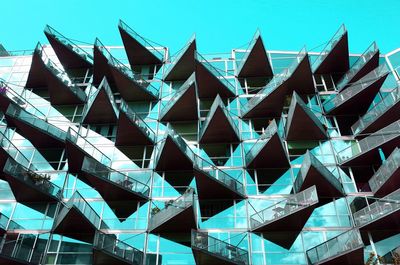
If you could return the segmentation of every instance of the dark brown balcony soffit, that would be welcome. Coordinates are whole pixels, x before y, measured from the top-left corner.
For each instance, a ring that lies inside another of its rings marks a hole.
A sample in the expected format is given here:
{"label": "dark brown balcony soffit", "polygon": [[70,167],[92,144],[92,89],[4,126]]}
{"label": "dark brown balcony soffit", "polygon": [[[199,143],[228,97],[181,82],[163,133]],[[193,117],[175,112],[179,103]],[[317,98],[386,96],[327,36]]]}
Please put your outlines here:
{"label": "dark brown balcony soffit", "polygon": [[131,67],[135,66],[146,65],[161,65],[162,61],[158,58],[138,41],[125,30],[122,27],[118,26],[119,31],[123,42],[128,59]]}
{"label": "dark brown balcony soffit", "polygon": [[130,77],[128,76],[116,67],[109,63],[109,69],[111,73],[116,87],[120,93],[122,98],[126,101],[148,101],[157,100],[156,96],[155,96],[146,89],[146,86],[139,83],[140,81],[136,82]]}
{"label": "dark brown balcony soffit", "polygon": [[45,34],[60,62],[63,65],[64,69],[85,69],[90,68],[93,66],[89,61],[85,60],[82,56],[78,54],[69,47],[68,48],[65,44],[61,42],[56,38],[47,32],[45,30]]}
{"label": "dark brown balcony soffit", "polygon": [[[118,256],[122,254],[123,249],[120,249],[117,247],[113,250],[107,248],[112,246],[104,245],[105,250],[101,249],[96,248],[98,247],[93,247],[93,264],[96,265],[108,265],[112,264],[119,265],[128,265],[137,264],[130,261],[128,260],[132,257],[129,255],[135,255],[137,254],[127,252],[130,250],[124,250],[127,251],[125,255],[127,259],[122,258]],[[116,255],[111,254],[109,251],[118,251]]]}
{"label": "dark brown balcony soffit", "polygon": [[140,129],[136,123],[129,118],[125,112],[120,110],[117,124],[117,128],[115,144],[117,146],[125,146],[148,145],[152,145],[154,144],[148,136]]}
{"label": "dark brown balcony soffit", "polygon": [[169,70],[168,69],[168,74],[164,77],[164,81],[182,81],[187,79],[195,70],[195,52],[197,48],[196,47],[196,41],[194,38],[192,42],[188,44],[188,46],[177,62],[173,66],[169,66],[173,68]]}
{"label": "dark brown balcony soffit", "polygon": [[193,82],[180,97],[168,111],[161,117],[160,121],[164,122],[177,121],[189,121],[198,120],[198,109],[196,91],[196,82]]}
{"label": "dark brown balcony soffit", "polygon": [[295,91],[300,95],[315,94],[315,91],[312,71],[308,54],[306,54],[286,82],[289,88],[289,93],[292,93],[292,91]]}
{"label": "dark brown balcony soffit", "polygon": [[287,118],[286,129],[286,140],[291,141],[296,140],[324,140],[328,138],[325,130],[322,124],[312,111],[308,109],[305,103],[301,99],[301,98],[294,93],[292,99],[290,106],[289,113]]}
{"label": "dark brown balcony soffit", "polygon": [[102,48],[95,45],[93,50],[94,56],[93,77],[93,84],[95,85],[99,85],[105,76],[110,83],[114,83],[114,81],[113,76],[111,71],[111,67],[106,57],[99,48]]}
{"label": "dark brown balcony soffit", "polygon": [[236,96],[228,87],[222,83],[222,81],[206,68],[201,62],[196,59],[195,62],[196,79],[198,90],[198,94],[199,98],[203,98],[214,99],[218,94],[222,98],[231,98]]}
{"label": "dark brown balcony soffit", "polygon": [[277,132],[267,141],[268,141],[251,161],[248,163],[247,168],[253,169],[262,168],[274,168],[289,169],[290,165],[289,159],[284,146]]}
{"label": "dark brown balcony soffit", "polygon": [[155,170],[158,171],[188,171],[193,170],[193,163],[179,147],[175,143],[171,138],[172,137],[168,135],[163,144],[162,150],[156,165]]}
{"label": "dark brown balcony soffit", "polygon": [[344,34],[325,58],[314,72],[316,74],[333,74],[331,73],[339,74],[343,74],[349,70],[349,58],[348,39],[348,35],[347,30]]}
{"label": "dark brown balcony soffit", "polygon": [[344,265],[363,265],[364,263],[364,252],[363,245],[359,247],[355,248],[348,251],[344,252],[339,255],[333,257],[314,264],[315,265],[339,265],[337,264]]}
{"label": "dark brown balcony soffit", "polygon": [[81,170],[83,161],[85,156],[85,152],[79,147],[67,139],[65,145],[66,152],[68,163],[68,170],[72,173],[79,173]]}
{"label": "dark brown balcony soffit", "polygon": [[[356,115],[363,115],[369,108],[376,95],[385,81],[389,73],[382,76],[358,93],[327,113],[334,115],[345,115],[350,113]],[[350,87],[346,91],[352,88]],[[340,97],[340,94],[336,95]]]}
{"label": "dark brown balcony soffit", "polygon": [[25,87],[35,89],[35,88],[42,89],[47,87],[47,76],[46,72],[48,71],[45,64],[42,59],[37,49],[35,49],[35,50],[32,57],[32,61],[27,80]]}
{"label": "dark brown balcony soffit", "polygon": [[[159,234],[166,238],[171,238],[167,235],[175,236],[173,234],[186,234],[190,237],[191,229],[196,229],[197,225],[196,219],[195,210],[192,205],[185,209],[159,225],[151,230],[150,232],[154,234]],[[168,207],[176,207],[172,205]]]}
{"label": "dark brown balcony soffit", "polygon": [[112,105],[111,100],[108,95],[104,88],[100,87],[98,93],[90,106],[90,108],[84,118],[82,123],[93,124],[115,124],[118,118]]}
{"label": "dark brown balcony soffit", "polygon": [[196,248],[192,248],[193,255],[196,262],[196,265],[208,265],[212,264],[225,265],[232,265],[245,264],[242,262],[238,262],[230,261],[222,256],[218,256],[218,254],[214,254],[211,252],[206,251],[208,250],[203,250]]}
{"label": "dark brown balcony soffit", "polygon": [[400,167],[398,167],[390,176],[378,189],[374,194],[375,197],[383,197],[400,188],[400,184],[398,180],[400,179]]}
{"label": "dark brown balcony soffit", "polygon": [[55,234],[59,234],[92,244],[93,242],[94,236],[96,229],[92,223],[78,210],[73,206],[72,208],[68,209],[68,211],[61,221],[57,221],[58,215],[56,218],[57,226],[53,227],[53,231]]}
{"label": "dark brown balcony soffit", "polygon": [[273,76],[273,73],[265,47],[262,40],[261,35],[259,35],[255,43],[246,60],[240,70],[238,74],[238,78],[257,77],[269,77]]}

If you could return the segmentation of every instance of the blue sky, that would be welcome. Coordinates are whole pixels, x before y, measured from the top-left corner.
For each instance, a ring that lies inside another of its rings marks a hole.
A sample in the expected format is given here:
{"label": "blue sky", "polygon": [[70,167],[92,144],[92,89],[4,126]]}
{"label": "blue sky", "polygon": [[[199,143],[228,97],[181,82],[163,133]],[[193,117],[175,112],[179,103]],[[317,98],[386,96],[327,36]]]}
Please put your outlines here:
{"label": "blue sky", "polygon": [[120,18],[143,36],[169,47],[173,53],[180,49],[195,31],[199,50],[201,53],[228,52],[233,48],[241,47],[249,41],[258,27],[260,29],[267,49],[282,50],[298,50],[305,44],[309,50],[327,42],[343,21],[349,32],[350,52],[363,52],[374,39],[384,54],[400,46],[400,25],[398,17],[400,8],[400,0],[335,0],[331,1],[321,0],[296,1],[292,0],[225,0],[221,1],[203,0],[194,1],[190,0],[157,0],[145,1],[129,0],[98,1],[68,0],[64,1],[54,0],[33,1],[29,0],[2,1],[2,24],[0,32],[0,42],[9,50],[33,49],[37,41],[47,42],[43,33],[44,26],[48,24],[70,38],[92,43],[97,36],[105,45],[118,45],[122,43],[117,27]]}

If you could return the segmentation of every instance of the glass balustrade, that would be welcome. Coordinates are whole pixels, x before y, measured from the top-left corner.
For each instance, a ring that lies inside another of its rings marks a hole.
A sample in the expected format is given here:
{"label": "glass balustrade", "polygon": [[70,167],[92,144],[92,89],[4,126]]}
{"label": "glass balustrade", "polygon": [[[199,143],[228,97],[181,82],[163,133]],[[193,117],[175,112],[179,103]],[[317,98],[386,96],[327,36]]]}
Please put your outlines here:
{"label": "glass balustrade", "polygon": [[369,181],[369,185],[371,189],[374,193],[378,191],[382,186],[382,185],[386,183],[398,169],[400,166],[400,149],[396,148],[391,154],[383,163],[379,169],[374,174]]}

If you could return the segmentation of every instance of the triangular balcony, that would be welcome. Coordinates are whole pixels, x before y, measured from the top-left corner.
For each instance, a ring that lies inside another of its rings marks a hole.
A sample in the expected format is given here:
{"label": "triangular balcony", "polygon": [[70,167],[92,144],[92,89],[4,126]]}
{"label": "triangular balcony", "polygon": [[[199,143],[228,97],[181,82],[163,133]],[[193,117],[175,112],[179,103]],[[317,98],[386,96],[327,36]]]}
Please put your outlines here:
{"label": "triangular balcony", "polygon": [[259,30],[258,29],[249,44],[242,58],[237,63],[236,72],[237,78],[265,78],[272,77],[273,73],[269,58],[267,53]]}
{"label": "triangular balcony", "polygon": [[99,162],[108,167],[112,166],[111,165],[111,159],[99,150],[96,146],[89,142],[86,138],[81,135],[71,127],[70,127],[68,131],[66,140],[67,140],[65,145],[66,153],[68,160],[68,168],[71,173],[80,173],[84,159],[86,155],[95,159]]}
{"label": "triangular balcony", "polygon": [[31,202],[58,202],[60,199],[62,194],[61,192],[61,188],[56,185],[50,181],[50,176],[41,173],[37,173],[33,167],[27,168],[17,162],[13,159],[9,158],[6,163],[3,170],[4,174],[4,177],[9,184],[17,201],[22,203]]}
{"label": "triangular balcony", "polygon": [[158,70],[161,66],[164,60],[163,54],[156,48],[146,39],[140,35],[131,28],[124,22],[120,19],[118,26],[119,31],[122,39],[129,62],[132,67],[136,66],[149,65],[156,65]]}
{"label": "triangular balcony", "polygon": [[299,192],[304,190],[315,185],[317,189],[320,198],[334,198],[343,197],[345,194],[344,188],[340,180],[330,171],[308,150],[304,156],[304,159],[293,186],[294,192]]}
{"label": "triangular balcony", "polygon": [[173,61],[172,61],[164,66],[167,67],[164,71],[163,80],[166,81],[178,81],[187,80],[191,74],[195,71],[195,64],[196,42],[195,35],[193,35],[186,45],[175,55]]}
{"label": "triangular balcony", "polygon": [[325,110],[325,112],[331,115],[345,115],[350,113],[356,115],[361,115],[365,113],[379,91],[389,73],[389,71],[385,64],[367,74],[354,84],[350,86],[346,89],[342,91],[334,97],[328,101],[324,102],[323,106]]}
{"label": "triangular balcony", "polygon": [[82,123],[91,124],[115,124],[118,118],[119,110],[115,102],[113,94],[109,85],[105,77],[98,88],[92,86],[88,96],[88,99],[84,107],[83,112],[83,118]]}
{"label": "triangular balcony", "polygon": [[140,74],[136,74],[127,66],[115,58],[107,48],[96,38],[95,47],[95,55],[94,78],[94,84],[100,82],[105,75],[109,81],[114,84],[120,93],[122,98],[128,101],[157,100],[158,98],[158,90],[145,80]]}
{"label": "triangular balcony", "polygon": [[364,245],[360,233],[357,229],[353,229],[345,232],[335,237],[330,239],[325,242],[310,249],[306,253],[309,264],[316,265],[335,265],[339,264],[348,265],[364,264]]}
{"label": "triangular balcony", "polygon": [[329,41],[317,58],[313,61],[312,65],[312,69],[314,74],[321,74],[344,73],[349,70],[349,60],[348,37],[348,33],[346,29],[344,23],[340,27]]}
{"label": "triangular balcony", "polygon": [[293,92],[292,100],[290,105],[287,119],[285,128],[286,140],[290,141],[305,140],[324,140],[328,138],[326,130],[326,126],[320,121],[316,115],[298,95],[296,92]]}
{"label": "triangular balcony", "polygon": [[218,94],[211,107],[205,120],[202,124],[199,135],[199,142],[203,144],[208,143],[222,143],[226,142],[230,143],[235,142],[240,142],[240,133],[236,123],[232,117],[232,114],[227,109]]}
{"label": "triangular balcony", "polygon": [[183,195],[172,201],[167,202],[165,208],[161,209],[150,217],[148,228],[149,232],[156,234],[173,241],[182,242],[190,242],[190,234],[192,229],[197,229],[197,218],[195,202],[195,195],[193,189],[189,188]]}
{"label": "triangular balcony", "polygon": [[381,164],[382,160],[378,150],[380,147],[385,154],[390,153],[400,144],[400,137],[399,133],[400,127],[400,120],[393,123],[366,137],[361,140],[355,142],[351,145],[337,153],[337,159],[341,166],[363,166],[368,165]]}
{"label": "triangular balcony", "polygon": [[[105,201],[115,213],[118,218],[123,219],[128,217],[137,210],[137,203],[148,201],[150,189],[148,185],[133,178],[128,175],[106,166],[94,159],[87,156],[86,155],[83,161],[81,170],[84,178],[87,183],[96,189]],[[149,173],[145,171],[141,173],[143,174]],[[129,204],[122,202],[129,201]]]}
{"label": "triangular balcony", "polygon": [[45,26],[44,32],[59,60],[65,69],[85,69],[93,67],[93,56],[86,50],[82,48],[76,44],[70,39],[66,37],[56,30],[48,25]]}
{"label": "triangular balcony", "polygon": [[[277,117],[281,115],[284,105],[285,96],[295,89],[302,94],[305,92],[310,93],[314,93],[314,87],[312,79],[312,75],[309,62],[308,55],[305,49],[302,49],[295,57],[291,65],[280,73],[275,75],[272,80],[244,105],[241,108],[241,116],[244,118],[264,118]],[[311,76],[311,84],[308,77]]]}
{"label": "triangular balcony", "polygon": [[289,158],[282,140],[278,133],[277,125],[275,120],[272,121],[260,137],[254,144],[249,151],[245,154],[246,167],[251,169],[260,168],[277,168],[285,170],[289,168],[290,166]]}
{"label": "triangular balcony", "polygon": [[397,146],[390,155],[383,163],[379,169],[374,174],[369,181],[369,185],[372,191],[376,197],[382,197],[394,191],[400,187],[398,180],[400,176],[400,150]]}
{"label": "triangular balcony", "polygon": [[46,78],[48,70],[46,67],[45,62],[42,58],[43,53],[43,49],[42,44],[38,43],[35,48],[32,55],[32,60],[25,87],[29,88],[33,90],[40,90],[47,89],[48,83],[47,78]]}
{"label": "triangular balcony", "polygon": [[46,120],[44,120],[14,104],[10,104],[5,114],[7,118],[7,120],[11,120],[11,123],[17,127],[23,136],[32,142],[35,147],[40,148],[63,148],[65,144],[66,132],[57,127]]}
{"label": "triangular balcony", "polygon": [[346,88],[363,77],[365,75],[371,71],[379,66],[379,50],[375,42],[373,42],[355,62],[351,66],[349,70],[341,77],[336,84],[337,91],[340,91]]}
{"label": "triangular balcony", "polygon": [[102,221],[100,217],[96,212],[78,191],[75,191],[71,197],[66,204],[62,204],[62,206],[57,215],[53,224],[52,232],[58,234],[73,238],[77,240],[83,241],[88,243],[92,243],[94,239],[95,234],[98,229],[108,229],[107,225]]}
{"label": "triangular balcony", "polygon": [[200,54],[197,51],[195,54],[195,66],[196,78],[198,89],[198,94],[199,98],[208,98],[206,99],[215,98],[218,94],[223,98],[231,98],[236,96],[236,88],[229,80],[225,78],[225,72],[219,69],[214,66],[209,62]]}
{"label": "triangular balcony", "polygon": [[160,115],[160,121],[164,122],[171,121],[192,121],[198,119],[198,110],[197,89],[196,74],[192,72],[192,74],[175,93],[162,109],[161,108]]}
{"label": "triangular balcony", "polygon": [[[267,239],[287,249],[290,248],[303,228],[319,201],[316,186],[311,187],[280,201],[262,210],[251,215],[250,220],[251,231],[255,233],[261,233]],[[281,235],[277,237],[275,233],[279,231],[282,231]],[[283,231],[285,231],[283,236]]]}
{"label": "triangular balcony", "polygon": [[385,239],[396,234],[400,233],[400,189],[398,189],[393,192],[389,194],[382,198],[375,198],[375,201],[364,208],[354,213],[353,212],[353,217],[355,226],[359,228],[361,232],[364,232],[363,237],[364,242],[369,242],[368,237],[365,233],[369,232],[375,242]]}
{"label": "triangular balcony", "polygon": [[191,246],[196,263],[198,265],[220,264],[221,265],[245,265],[249,264],[249,256],[248,251],[211,236],[204,232],[200,232],[192,229],[191,238]]}
{"label": "triangular balcony", "polygon": [[195,155],[194,166],[194,174],[196,181],[197,193],[200,203],[200,210],[203,212],[202,202],[208,203],[212,203],[216,201],[224,200],[225,201],[222,207],[218,207],[218,211],[213,212],[214,215],[232,206],[233,206],[233,200],[241,200],[246,198],[244,184],[235,178],[199,156]]}
{"label": "triangular balcony", "polygon": [[94,238],[93,247],[93,264],[98,265],[107,265],[111,264],[128,265],[142,265],[144,258],[144,253],[141,251],[122,241],[117,239],[116,235],[110,234],[106,234],[99,231],[96,231]]}
{"label": "triangular balcony", "polygon": [[28,234],[8,233],[0,237],[0,265],[37,265],[45,263],[44,259],[45,255],[45,247],[47,244],[47,239],[41,238],[36,234]]}
{"label": "triangular balcony", "polygon": [[184,139],[171,128],[169,123],[163,138],[163,140],[159,142],[155,149],[156,154],[154,160],[155,170],[160,171],[167,171],[188,170],[192,171],[193,169],[194,154],[191,148],[187,144]]}
{"label": "triangular balcony", "polygon": [[139,115],[129,108],[128,104],[125,101],[121,100],[117,129],[115,145],[118,146],[125,146],[148,145],[153,145],[156,140],[156,135],[154,131],[150,127]]}
{"label": "triangular balcony", "polygon": [[400,97],[399,88],[396,88],[389,93],[378,103],[374,106],[366,113],[355,123],[351,127],[353,134],[357,136],[365,134],[367,135],[376,131],[400,119]]}

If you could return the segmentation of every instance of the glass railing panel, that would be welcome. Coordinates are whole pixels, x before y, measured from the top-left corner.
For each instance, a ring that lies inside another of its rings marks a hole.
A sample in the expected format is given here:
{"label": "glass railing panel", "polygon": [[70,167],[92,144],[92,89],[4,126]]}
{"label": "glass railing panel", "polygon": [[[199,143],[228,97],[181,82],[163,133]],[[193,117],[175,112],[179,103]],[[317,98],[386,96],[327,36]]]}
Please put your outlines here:
{"label": "glass railing panel", "polygon": [[55,126],[51,124],[46,121],[39,118],[21,108],[17,107],[16,105],[10,104],[7,110],[6,114],[22,121],[29,124],[34,127],[44,132],[49,135],[62,141],[66,140],[66,132]]}
{"label": "glass railing panel", "polygon": [[381,167],[376,171],[369,181],[369,185],[371,189],[374,193],[387,181],[400,166],[400,149],[398,148],[397,147],[383,163]]}
{"label": "glass railing panel", "polygon": [[352,131],[354,134],[358,134],[375,121],[389,109],[393,106],[399,102],[400,98],[399,88],[396,88],[393,90],[387,95],[377,104],[365,114],[355,123],[351,126]]}
{"label": "glass railing panel", "polygon": [[56,198],[61,198],[61,188],[56,185],[50,181],[50,176],[46,174],[37,173],[29,168],[26,168],[14,160],[9,158],[6,163],[3,170],[8,174],[18,179],[24,183],[29,185],[39,190]]}
{"label": "glass railing panel", "polygon": [[100,162],[104,165],[108,167],[110,167],[112,162],[110,158],[103,153],[96,147],[86,139],[73,129],[70,127],[67,134],[67,139],[82,150],[87,154],[93,158]]}
{"label": "glass railing panel", "polygon": [[161,61],[163,61],[164,57],[164,55],[150,43],[151,42],[140,35],[126,24],[126,23],[121,20],[119,22],[119,27],[129,34],[132,37],[137,41],[144,47],[148,50]]}
{"label": "glass railing panel", "polygon": [[363,242],[360,233],[358,229],[352,229],[333,238],[328,240],[325,242],[310,249],[306,251],[307,257],[311,264],[319,263],[319,262],[337,257],[352,250],[359,249],[357,248],[363,247]]}
{"label": "glass railing panel", "polygon": [[268,84],[264,87],[253,97],[246,104],[242,106],[241,113],[243,115],[256,106],[273,92],[284,82],[291,76],[296,69],[299,64],[304,58],[307,54],[306,50],[304,47],[296,56],[292,63],[288,68],[284,69],[281,73],[274,76]]}
{"label": "glass railing panel", "polygon": [[378,51],[378,47],[374,41],[363,53],[351,66],[349,70],[345,73],[341,79],[337,82],[336,87],[339,91],[345,87],[348,83],[359,71]]}
{"label": "glass railing panel", "polygon": [[354,221],[356,226],[362,226],[377,220],[390,214],[400,209],[400,188],[381,199],[376,199],[376,201],[364,208],[358,211],[353,214]]}
{"label": "glass railing panel", "polygon": [[170,63],[165,65],[166,67],[164,70],[164,74],[163,76],[164,78],[169,75],[169,74],[174,67],[180,60],[187,50],[195,40],[195,35],[193,35],[185,46],[174,55],[169,58],[170,59]]}
{"label": "glass railing panel", "polygon": [[306,208],[319,202],[316,188],[317,187],[313,186],[303,191],[293,195],[278,202],[260,211],[253,214],[250,218],[250,224],[252,229],[259,227],[261,225],[265,225],[283,217],[287,216],[293,213]]}
{"label": "glass railing panel", "polygon": [[96,231],[93,245],[94,247],[103,251],[109,253],[127,261],[133,264],[142,264],[144,255],[143,252],[135,248],[124,242],[117,239],[115,235],[102,233],[100,231]]}
{"label": "glass railing panel", "polygon": [[378,147],[383,144],[399,136],[398,131],[399,133],[400,127],[400,121],[397,121],[389,125],[365,138],[338,152],[337,157],[340,164],[354,157],[371,150]]}
{"label": "glass railing panel", "polygon": [[246,164],[248,165],[258,154],[264,147],[268,142],[271,137],[277,133],[278,128],[275,120],[273,120],[268,126],[261,136],[260,137],[246,154],[245,158],[246,160]]}
{"label": "glass railing panel", "polygon": [[55,76],[67,87],[69,88],[72,93],[78,97],[81,101],[85,101],[86,97],[86,95],[84,91],[78,86],[74,84],[67,74],[63,69],[53,62],[45,52],[44,49],[40,43],[38,43],[35,50],[36,50],[41,57],[42,60],[46,66],[53,74]]}
{"label": "glass railing panel", "polygon": [[206,233],[192,230],[191,239],[191,243],[192,247],[205,251],[229,260],[237,264],[248,264],[248,251],[240,248],[234,245],[230,244],[225,241],[210,236]]}
{"label": "glass railing panel", "polygon": [[76,44],[70,39],[66,37],[56,30],[48,25],[47,24],[44,31],[49,34],[53,36],[55,38],[66,47],[80,56],[85,60],[92,64],[93,64],[93,56],[87,51],[82,48]]}
{"label": "glass railing panel", "polygon": [[130,177],[129,176],[118,171],[107,167],[95,160],[89,157],[85,157],[82,166],[82,170],[101,178],[108,180],[124,188],[143,195],[143,196],[147,197],[149,196],[150,188],[148,185],[141,182]]}
{"label": "glass railing panel", "polygon": [[194,192],[192,188],[188,188],[183,195],[182,195],[173,201],[168,203],[165,208],[162,209],[157,212],[153,213],[149,220],[149,228],[150,230],[155,228],[167,221],[194,204]]}
{"label": "glass railing panel", "polygon": [[322,51],[318,56],[312,64],[312,70],[315,71],[325,59],[329,54],[335,47],[337,44],[347,32],[347,31],[344,24],[343,23],[333,36],[328,42],[326,46],[324,47]]}
{"label": "glass railing panel", "polygon": [[330,100],[323,104],[325,111],[329,111],[339,106],[346,101],[359,93],[379,79],[381,77],[389,73],[389,71],[386,65],[381,65],[376,69],[372,71],[362,78],[356,83],[347,88],[346,90],[342,91]]}

